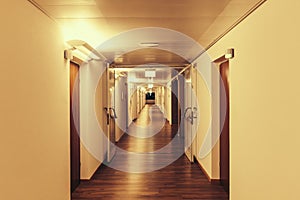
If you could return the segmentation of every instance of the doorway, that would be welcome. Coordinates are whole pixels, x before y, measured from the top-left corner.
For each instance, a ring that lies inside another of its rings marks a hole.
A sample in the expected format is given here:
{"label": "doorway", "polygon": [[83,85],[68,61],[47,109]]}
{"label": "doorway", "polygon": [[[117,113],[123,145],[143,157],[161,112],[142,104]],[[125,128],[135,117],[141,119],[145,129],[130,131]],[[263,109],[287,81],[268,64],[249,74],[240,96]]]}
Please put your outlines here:
{"label": "doorway", "polygon": [[[179,93],[178,78],[174,80],[171,85],[172,90],[171,97],[171,108],[172,115],[171,113],[172,120],[171,118],[172,125],[177,125],[177,127],[178,127],[180,119],[179,107],[179,103],[178,99]],[[176,74],[172,75],[174,76],[178,75]]]}
{"label": "doorway", "polygon": [[79,77],[79,65],[76,64],[72,62],[70,62],[70,162],[71,170],[70,168],[71,188],[71,192],[72,192],[77,188],[80,183],[80,152],[79,121]]}
{"label": "doorway", "polygon": [[184,86],[184,111],[183,115],[184,121],[184,134],[185,154],[191,163],[195,162],[194,161],[194,155],[196,155],[197,137],[197,133],[196,135],[198,122],[197,119],[197,104],[196,93],[193,92],[197,90],[197,70],[192,67],[188,67],[184,72],[184,79],[185,77]]}
{"label": "doorway", "polygon": [[222,63],[221,63],[219,68],[220,72],[221,79],[220,81],[220,117],[225,117],[225,119],[220,119],[220,122],[224,121],[224,124],[221,123],[220,126],[221,133],[220,138],[220,180],[226,192],[229,193],[229,188],[230,180],[229,182],[230,172],[230,118],[230,101],[229,94],[230,96],[229,77],[229,62],[228,60]]}
{"label": "doorway", "polygon": [[[146,104],[155,104],[155,92],[148,92],[145,94]],[[141,102],[140,100],[139,104]]]}
{"label": "doorway", "polygon": [[115,106],[115,71],[112,67],[111,69],[108,65],[106,72],[107,72],[107,89],[106,91],[108,92],[107,99],[107,107],[105,108],[107,113],[107,135],[108,139],[107,158],[107,162],[111,162],[116,153],[116,149],[115,145],[116,141],[116,134],[115,136],[116,128],[116,123],[115,121],[117,117]]}

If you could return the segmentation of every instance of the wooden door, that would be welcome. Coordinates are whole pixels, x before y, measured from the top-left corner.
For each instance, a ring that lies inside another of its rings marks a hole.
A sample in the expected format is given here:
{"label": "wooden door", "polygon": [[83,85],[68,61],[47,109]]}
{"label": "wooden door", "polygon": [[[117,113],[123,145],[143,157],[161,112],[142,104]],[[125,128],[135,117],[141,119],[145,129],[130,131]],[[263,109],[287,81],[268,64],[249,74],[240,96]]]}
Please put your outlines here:
{"label": "wooden door", "polygon": [[178,125],[179,121],[179,116],[181,116],[177,114],[179,114],[179,110],[178,106],[179,108],[178,97],[177,99],[178,95],[178,81],[176,78],[172,83],[171,87],[172,87],[171,99],[171,103],[172,107],[171,107],[172,112],[171,117],[172,115],[172,125]]}
{"label": "wooden door", "polygon": [[[230,95],[229,86],[229,61],[226,61],[220,65],[220,72],[221,76],[220,87],[220,113],[226,113],[224,123],[222,128],[222,123],[220,128],[221,132],[220,139],[220,179],[221,183],[224,187],[225,191],[229,192],[229,173],[230,165],[229,161],[230,159],[229,155],[230,135],[230,117],[229,119],[230,113],[230,102],[229,93]],[[222,122],[222,119],[220,119],[220,122]],[[224,90],[221,89],[224,88]],[[219,115],[222,116],[222,114]]]}
{"label": "wooden door", "polygon": [[71,192],[73,192],[80,183],[80,147],[79,126],[79,66],[76,64],[71,62],[70,65],[70,162],[71,170],[70,168],[71,176],[70,174],[71,180]]}

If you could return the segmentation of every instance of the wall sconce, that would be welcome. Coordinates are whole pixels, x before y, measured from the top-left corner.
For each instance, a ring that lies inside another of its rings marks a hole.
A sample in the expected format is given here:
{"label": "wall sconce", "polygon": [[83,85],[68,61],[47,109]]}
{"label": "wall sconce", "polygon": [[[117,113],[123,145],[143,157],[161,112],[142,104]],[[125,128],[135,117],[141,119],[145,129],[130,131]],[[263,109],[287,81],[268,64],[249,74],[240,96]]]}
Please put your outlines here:
{"label": "wall sconce", "polygon": [[86,61],[95,60],[106,60],[106,58],[95,49],[87,43],[81,40],[72,40],[67,42],[68,45],[71,46],[71,49],[65,50],[64,53],[65,58],[68,59],[72,58],[73,60],[73,56],[77,56]]}
{"label": "wall sconce", "polygon": [[232,48],[228,49],[227,49],[225,53],[225,57],[226,59],[230,59],[234,58],[234,49]]}
{"label": "wall sconce", "polygon": [[159,45],[159,43],[157,42],[141,42],[139,45],[142,47],[150,48],[151,47],[158,47]]}
{"label": "wall sconce", "polygon": [[64,58],[70,60],[74,59],[73,58],[73,56],[72,49],[66,49],[68,50],[64,50]]}

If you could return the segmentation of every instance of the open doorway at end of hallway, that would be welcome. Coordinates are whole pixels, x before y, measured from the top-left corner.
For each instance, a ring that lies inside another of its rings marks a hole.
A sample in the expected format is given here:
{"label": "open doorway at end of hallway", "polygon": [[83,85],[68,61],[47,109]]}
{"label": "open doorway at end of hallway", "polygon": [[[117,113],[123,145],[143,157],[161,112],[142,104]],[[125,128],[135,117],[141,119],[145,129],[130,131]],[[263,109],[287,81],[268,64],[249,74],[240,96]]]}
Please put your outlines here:
{"label": "open doorway at end of hallway", "polygon": [[146,100],[146,104],[155,104],[155,92],[151,91],[153,92],[147,92],[145,96]]}

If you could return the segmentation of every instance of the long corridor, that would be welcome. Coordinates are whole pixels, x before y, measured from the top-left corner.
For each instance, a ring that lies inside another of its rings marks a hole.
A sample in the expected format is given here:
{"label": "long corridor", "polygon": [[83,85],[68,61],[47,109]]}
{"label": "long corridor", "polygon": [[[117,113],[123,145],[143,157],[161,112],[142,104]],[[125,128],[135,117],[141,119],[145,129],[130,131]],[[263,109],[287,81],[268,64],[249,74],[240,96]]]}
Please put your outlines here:
{"label": "long corridor", "polygon": [[[124,172],[102,165],[98,169],[90,181],[82,181],[80,185],[72,195],[72,200],[78,200],[87,199],[91,200],[102,199],[117,200],[124,199],[128,200],[157,199],[168,199],[172,200],[189,199],[228,199],[228,196],[221,186],[209,183],[204,174],[196,164],[190,164],[186,157],[182,155],[174,162],[164,168],[146,173],[134,173]],[[177,127],[169,125],[164,119],[163,114],[156,105],[146,105],[140,114],[138,119],[130,126],[128,131],[117,144],[120,149],[132,152],[136,152],[138,154],[146,152],[153,156],[148,157],[147,161],[137,160],[133,157],[124,155],[118,149],[113,161],[120,165],[138,169],[148,166],[145,165],[155,165],[155,163],[163,163],[164,159],[158,161],[155,152],[170,143],[174,139],[183,137],[177,134]],[[167,160],[175,155],[170,151],[179,151],[183,147],[181,142],[175,142],[168,151],[167,153],[163,154]],[[153,135],[157,130],[157,134]],[[162,154],[160,153],[160,160]]]}

